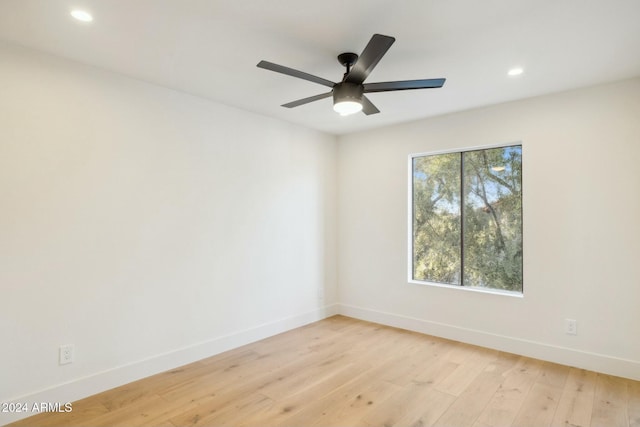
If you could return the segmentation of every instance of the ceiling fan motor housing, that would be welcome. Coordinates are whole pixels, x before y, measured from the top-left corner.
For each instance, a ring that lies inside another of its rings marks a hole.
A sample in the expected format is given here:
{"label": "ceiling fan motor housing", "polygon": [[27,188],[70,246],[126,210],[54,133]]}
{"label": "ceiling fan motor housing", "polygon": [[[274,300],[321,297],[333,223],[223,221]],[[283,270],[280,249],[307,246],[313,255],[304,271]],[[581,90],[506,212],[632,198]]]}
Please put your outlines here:
{"label": "ceiling fan motor housing", "polygon": [[364,86],[362,84],[358,84],[345,82],[341,82],[336,84],[333,89],[333,94],[334,104],[340,102],[351,101],[361,103],[364,90]]}

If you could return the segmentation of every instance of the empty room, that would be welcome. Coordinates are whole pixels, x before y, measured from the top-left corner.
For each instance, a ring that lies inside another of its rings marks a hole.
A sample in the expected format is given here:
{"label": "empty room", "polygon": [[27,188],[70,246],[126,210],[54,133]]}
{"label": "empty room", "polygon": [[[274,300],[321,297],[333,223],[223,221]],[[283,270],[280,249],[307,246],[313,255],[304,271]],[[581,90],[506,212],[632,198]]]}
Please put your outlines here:
{"label": "empty room", "polygon": [[298,0],[0,0],[0,426],[458,426],[481,427],[527,426],[640,427],[640,3],[636,0],[405,0]]}

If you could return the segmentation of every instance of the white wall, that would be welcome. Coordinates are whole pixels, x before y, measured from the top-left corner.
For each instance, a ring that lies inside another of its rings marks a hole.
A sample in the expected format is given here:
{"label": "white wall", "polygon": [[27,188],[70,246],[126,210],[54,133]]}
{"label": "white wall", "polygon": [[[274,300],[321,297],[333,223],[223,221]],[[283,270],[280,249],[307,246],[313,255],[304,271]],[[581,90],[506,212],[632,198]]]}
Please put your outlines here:
{"label": "white wall", "polygon": [[[28,395],[37,400],[67,400],[143,376],[318,319],[336,299],[336,141],[334,137],[79,64],[0,43],[0,341],[0,402]],[[76,363],[58,367],[58,345],[75,344]],[[78,384],[72,393],[55,387],[74,380]],[[36,393],[54,387],[51,392]]]}
{"label": "white wall", "polygon": [[[640,78],[627,81],[499,105],[342,137],[339,141],[339,234],[339,300],[344,314],[609,373],[640,379],[640,309]],[[516,142],[523,144],[524,298],[470,292],[407,283],[407,155],[414,153]],[[568,336],[563,332],[565,317],[578,320],[578,336]]]}

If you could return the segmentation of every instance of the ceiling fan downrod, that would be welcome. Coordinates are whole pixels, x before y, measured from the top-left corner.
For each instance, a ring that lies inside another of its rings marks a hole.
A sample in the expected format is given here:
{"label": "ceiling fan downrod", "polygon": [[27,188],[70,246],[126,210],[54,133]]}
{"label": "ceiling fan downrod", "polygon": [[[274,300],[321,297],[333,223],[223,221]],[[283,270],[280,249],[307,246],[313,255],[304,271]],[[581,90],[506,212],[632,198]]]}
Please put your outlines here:
{"label": "ceiling fan downrod", "polygon": [[350,72],[351,68],[356,62],[358,58],[358,54],[348,52],[346,53],[339,54],[337,58],[340,64],[346,67],[346,73],[344,74],[345,78]]}

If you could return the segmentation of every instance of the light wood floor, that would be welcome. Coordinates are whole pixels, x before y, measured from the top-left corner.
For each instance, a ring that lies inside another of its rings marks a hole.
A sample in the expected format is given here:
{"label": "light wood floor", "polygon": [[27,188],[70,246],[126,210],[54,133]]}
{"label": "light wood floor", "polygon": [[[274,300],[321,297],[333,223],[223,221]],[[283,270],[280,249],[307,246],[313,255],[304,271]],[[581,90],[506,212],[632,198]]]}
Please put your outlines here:
{"label": "light wood floor", "polygon": [[454,426],[458,427],[551,426],[640,427],[640,382],[623,379],[347,318],[337,316],[75,402],[71,414],[43,414],[11,424],[17,426],[391,426]]}

